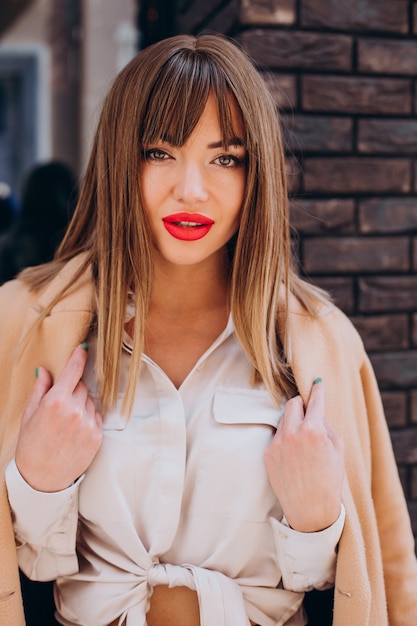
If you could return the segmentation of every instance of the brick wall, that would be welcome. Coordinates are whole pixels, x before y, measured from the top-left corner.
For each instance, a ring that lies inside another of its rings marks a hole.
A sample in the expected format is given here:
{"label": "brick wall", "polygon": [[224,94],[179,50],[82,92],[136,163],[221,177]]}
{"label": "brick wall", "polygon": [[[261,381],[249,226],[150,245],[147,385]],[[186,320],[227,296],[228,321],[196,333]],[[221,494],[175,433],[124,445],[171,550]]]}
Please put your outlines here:
{"label": "brick wall", "polygon": [[302,271],[315,282],[329,290],[337,303],[351,318],[361,334],[374,366],[381,389],[395,452],[416,535],[417,531],[417,116],[416,84],[417,64],[417,2],[401,0],[240,0],[239,28],[233,33],[264,70],[282,113],[288,150],[288,176],[292,197],[292,222],[298,233],[295,246]]}

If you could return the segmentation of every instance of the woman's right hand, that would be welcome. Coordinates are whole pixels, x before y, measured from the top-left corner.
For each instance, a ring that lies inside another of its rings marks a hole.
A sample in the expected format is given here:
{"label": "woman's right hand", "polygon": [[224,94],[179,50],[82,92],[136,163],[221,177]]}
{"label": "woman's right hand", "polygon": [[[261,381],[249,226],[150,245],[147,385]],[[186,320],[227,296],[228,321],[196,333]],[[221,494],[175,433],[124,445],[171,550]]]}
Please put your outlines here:
{"label": "woman's right hand", "polygon": [[81,380],[87,360],[87,351],[80,345],[74,351],[58,379],[53,383],[51,374],[40,366],[32,394],[23,416],[15,456],[17,468],[28,484],[36,490],[44,492],[56,492],[68,487],[87,469],[101,446],[102,438],[102,419],[88,393],[87,385]]}

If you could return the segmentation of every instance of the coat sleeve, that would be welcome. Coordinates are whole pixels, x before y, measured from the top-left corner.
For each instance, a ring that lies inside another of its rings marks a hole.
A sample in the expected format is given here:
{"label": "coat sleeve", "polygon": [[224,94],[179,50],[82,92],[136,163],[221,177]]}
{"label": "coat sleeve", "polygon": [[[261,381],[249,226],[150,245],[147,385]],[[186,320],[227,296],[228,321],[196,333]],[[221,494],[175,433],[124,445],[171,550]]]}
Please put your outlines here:
{"label": "coat sleeve", "polygon": [[0,626],[24,626],[25,622],[21,594],[13,532],[10,513],[4,481],[0,482],[0,560],[1,564],[0,569]]}
{"label": "coat sleeve", "polygon": [[[49,317],[24,354],[24,358],[20,358],[21,340],[36,319],[39,311],[37,304],[38,294],[31,291],[22,280],[14,280],[0,286],[0,353],[1,373],[0,396],[0,626],[21,626],[25,624],[20,588],[15,544],[10,509],[5,482],[4,472],[8,463],[12,457],[21,416],[32,388],[35,367],[39,365],[39,359],[48,356],[48,362],[55,362],[59,353],[61,363],[65,360],[67,351],[85,338],[91,321],[94,299],[90,270],[80,280],[68,296],[68,302],[61,305],[68,310],[66,314]],[[78,268],[83,259],[75,259],[65,276],[52,281],[48,297],[50,301],[68,280],[67,274]],[[62,335],[62,328],[65,328],[65,341],[57,341]],[[54,324],[49,322],[56,318]]]}
{"label": "coat sleeve", "polygon": [[20,338],[22,321],[26,312],[27,292],[18,281],[13,281],[4,285],[0,289],[0,352],[1,374],[0,397],[0,564],[0,626],[24,626],[25,621],[20,586],[16,552],[10,510],[4,478],[5,463],[13,443],[9,438],[10,422],[6,409],[13,368],[13,363],[16,346]]}
{"label": "coat sleeve", "polygon": [[29,579],[41,581],[53,580],[58,577],[72,574],[78,571],[78,560],[76,552],[76,539],[78,523],[78,494],[81,478],[70,487],[60,492],[48,493],[39,492],[31,488],[24,480],[17,468],[13,459],[6,469],[6,482],[10,504],[13,515],[13,524],[16,542],[18,562],[21,569]]}
{"label": "coat sleeve", "polygon": [[417,623],[417,562],[415,554],[415,544],[408,511],[399,476],[377,382],[369,358],[365,355],[361,371],[362,381],[368,412],[372,466],[372,491],[380,541],[386,591],[389,622],[390,626],[407,626]]}
{"label": "coat sleeve", "polygon": [[[14,441],[19,425],[12,417],[8,409],[9,395],[14,373],[14,368],[22,333],[24,322],[31,299],[28,289],[19,281],[12,281],[0,286],[0,353],[1,373],[0,396],[0,473],[3,474],[13,448]],[[25,380],[23,386],[21,382],[22,397],[24,388],[29,389],[29,381]]]}

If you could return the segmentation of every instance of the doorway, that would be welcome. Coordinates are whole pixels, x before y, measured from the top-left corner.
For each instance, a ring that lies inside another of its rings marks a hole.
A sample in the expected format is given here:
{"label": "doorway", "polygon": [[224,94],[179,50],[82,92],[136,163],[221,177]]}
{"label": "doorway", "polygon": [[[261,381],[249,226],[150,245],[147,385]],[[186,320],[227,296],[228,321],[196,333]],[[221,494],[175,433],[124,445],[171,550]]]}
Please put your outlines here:
{"label": "doorway", "polygon": [[24,52],[0,49],[0,181],[8,183],[14,193],[18,197],[24,176],[27,171],[37,159],[40,127],[38,123],[39,117],[38,87],[39,83],[39,60],[36,52]]}

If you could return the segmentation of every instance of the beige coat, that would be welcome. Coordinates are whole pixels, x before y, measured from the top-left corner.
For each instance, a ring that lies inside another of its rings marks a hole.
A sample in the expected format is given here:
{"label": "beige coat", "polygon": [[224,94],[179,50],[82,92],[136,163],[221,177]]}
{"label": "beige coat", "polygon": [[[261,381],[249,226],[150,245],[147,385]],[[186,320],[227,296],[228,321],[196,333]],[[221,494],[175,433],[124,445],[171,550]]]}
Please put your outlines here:
{"label": "beige coat", "polygon": [[[414,626],[417,622],[417,563],[414,550],[414,541],[376,382],[361,341],[347,318],[335,307],[326,307],[318,319],[313,319],[293,299],[290,320],[292,368],[301,394],[306,400],[313,380],[320,375],[326,383],[327,399],[326,417],[344,438],[346,450],[346,478],[343,498],[346,511],[346,521],[339,547],[335,591],[334,626]],[[2,367],[2,382],[0,386],[1,472],[12,451],[19,422],[33,385],[36,366],[41,365],[49,369],[55,377],[60,373],[74,347],[85,339],[91,321],[93,297],[92,284],[89,276],[84,277],[58,305],[31,336],[24,349],[19,351],[19,342],[33,324],[39,312],[67,280],[79,262],[75,258],[50,285],[39,294],[31,294],[19,280],[8,283],[0,289],[0,355]],[[0,482],[0,626],[23,626],[24,622],[10,514],[4,483]]]}

